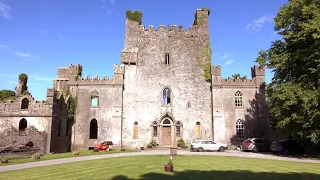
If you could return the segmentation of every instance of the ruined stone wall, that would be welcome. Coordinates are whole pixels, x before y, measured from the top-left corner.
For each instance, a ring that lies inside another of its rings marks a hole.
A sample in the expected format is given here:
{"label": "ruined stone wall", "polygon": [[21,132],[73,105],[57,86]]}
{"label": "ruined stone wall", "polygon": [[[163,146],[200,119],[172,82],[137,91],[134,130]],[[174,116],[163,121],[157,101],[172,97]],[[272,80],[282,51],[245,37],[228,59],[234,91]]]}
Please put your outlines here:
{"label": "ruined stone wall", "polygon": [[[161,25],[158,30],[154,30],[152,27],[146,30],[137,23],[127,19],[125,46],[124,50],[122,51],[121,62],[125,64],[124,93],[123,140],[125,145],[133,148],[145,145],[150,141],[152,136],[151,123],[155,121],[161,122],[161,118],[167,114],[172,115],[173,122],[180,121],[183,125],[183,138],[189,143],[196,138],[195,134],[197,121],[201,122],[201,138],[212,139],[211,109],[211,103],[210,82],[206,82],[203,75],[203,68],[198,66],[197,60],[202,53],[209,42],[208,17],[208,12],[202,11],[197,11],[197,16],[204,16],[202,24],[196,25],[192,25],[190,30],[180,30],[175,28],[167,29]],[[163,88],[170,87],[172,94],[172,101],[171,105],[167,106],[162,105]],[[133,139],[133,125],[136,120],[138,123],[138,139]],[[165,64],[165,54],[169,52],[170,60],[169,65]],[[172,139],[172,146],[176,143],[176,139]],[[158,141],[161,136],[159,131],[158,136]]]}
{"label": "ruined stone wall", "polygon": [[[77,100],[77,107],[75,121],[72,131],[72,150],[86,150],[90,147],[94,147],[95,143],[109,140],[113,141],[115,147],[120,147],[121,135],[121,124],[122,102],[123,80],[123,67],[115,66],[114,69],[114,76],[109,79],[105,77],[103,78],[90,78],[80,79],[76,81],[69,82],[70,89],[70,93],[76,96]],[[97,139],[89,139],[90,127],[90,123],[92,119],[96,119],[98,124],[98,135]],[[93,93],[98,94],[98,107],[91,107],[91,100]]]}

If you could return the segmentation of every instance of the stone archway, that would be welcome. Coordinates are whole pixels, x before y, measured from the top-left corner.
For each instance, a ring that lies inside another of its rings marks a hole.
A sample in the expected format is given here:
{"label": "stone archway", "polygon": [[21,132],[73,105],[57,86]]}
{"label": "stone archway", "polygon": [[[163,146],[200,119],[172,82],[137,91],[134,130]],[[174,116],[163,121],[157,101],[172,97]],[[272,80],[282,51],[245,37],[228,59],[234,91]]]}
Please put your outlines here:
{"label": "stone archway", "polygon": [[172,146],[175,138],[174,128],[174,124],[172,119],[168,117],[166,117],[162,119],[160,123],[160,145],[163,146]]}

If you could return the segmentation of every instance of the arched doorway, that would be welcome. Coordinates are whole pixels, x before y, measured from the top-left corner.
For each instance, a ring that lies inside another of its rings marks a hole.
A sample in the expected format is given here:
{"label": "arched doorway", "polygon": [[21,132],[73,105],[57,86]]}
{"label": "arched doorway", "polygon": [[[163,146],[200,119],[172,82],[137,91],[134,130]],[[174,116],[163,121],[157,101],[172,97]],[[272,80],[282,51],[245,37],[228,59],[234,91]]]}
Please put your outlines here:
{"label": "arched doorway", "polygon": [[161,130],[161,135],[160,144],[165,146],[172,145],[172,140],[174,140],[174,124],[172,120],[170,118],[166,117],[165,119],[164,117],[160,124]]}
{"label": "arched doorway", "polygon": [[27,127],[27,120],[24,118],[20,120],[19,125],[19,131],[25,131],[25,130]]}

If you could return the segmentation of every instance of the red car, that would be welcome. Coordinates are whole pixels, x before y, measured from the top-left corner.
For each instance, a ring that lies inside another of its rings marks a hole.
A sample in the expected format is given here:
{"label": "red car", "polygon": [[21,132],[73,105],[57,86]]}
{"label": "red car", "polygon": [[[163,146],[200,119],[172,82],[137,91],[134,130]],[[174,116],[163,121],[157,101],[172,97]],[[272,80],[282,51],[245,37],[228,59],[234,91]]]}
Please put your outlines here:
{"label": "red car", "polygon": [[113,142],[111,141],[104,141],[104,142],[96,144],[94,147],[93,151],[96,152],[106,152],[111,150],[112,148]]}

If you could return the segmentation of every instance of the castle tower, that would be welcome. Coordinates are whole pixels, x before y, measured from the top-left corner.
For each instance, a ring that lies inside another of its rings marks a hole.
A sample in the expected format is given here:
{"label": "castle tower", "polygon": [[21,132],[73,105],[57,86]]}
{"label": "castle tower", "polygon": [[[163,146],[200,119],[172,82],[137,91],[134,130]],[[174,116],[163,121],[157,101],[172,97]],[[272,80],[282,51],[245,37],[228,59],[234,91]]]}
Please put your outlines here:
{"label": "castle tower", "polygon": [[22,73],[19,75],[19,79],[18,84],[16,88],[16,96],[20,96],[22,94],[26,91],[27,91],[28,87],[27,86],[28,76],[26,74]]}

